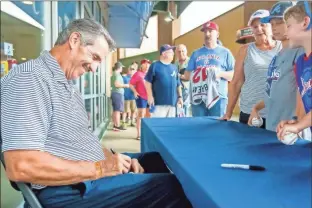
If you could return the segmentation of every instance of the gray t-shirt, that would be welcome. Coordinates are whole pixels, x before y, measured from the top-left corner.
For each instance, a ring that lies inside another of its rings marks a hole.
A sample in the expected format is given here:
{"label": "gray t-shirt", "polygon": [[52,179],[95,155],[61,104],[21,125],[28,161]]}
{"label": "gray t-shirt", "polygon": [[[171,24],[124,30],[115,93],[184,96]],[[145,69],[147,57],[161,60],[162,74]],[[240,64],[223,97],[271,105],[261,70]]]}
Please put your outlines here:
{"label": "gray t-shirt", "polygon": [[267,112],[266,127],[267,130],[275,131],[278,123],[282,120],[288,120],[292,118],[295,114],[296,106],[296,99],[297,87],[294,72],[294,65],[296,60],[300,55],[304,53],[303,48],[292,49],[286,48],[278,53],[273,59],[269,66],[266,84],[265,91],[265,97],[264,101]]}

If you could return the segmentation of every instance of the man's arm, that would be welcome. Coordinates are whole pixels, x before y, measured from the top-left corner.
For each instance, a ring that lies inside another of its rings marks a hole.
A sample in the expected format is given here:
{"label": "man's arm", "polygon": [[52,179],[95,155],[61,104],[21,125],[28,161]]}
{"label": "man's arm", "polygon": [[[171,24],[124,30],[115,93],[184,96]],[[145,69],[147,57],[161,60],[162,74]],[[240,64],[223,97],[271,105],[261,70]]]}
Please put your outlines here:
{"label": "man's arm", "polygon": [[222,78],[228,81],[231,81],[233,77],[234,73],[233,69],[232,71],[222,71],[218,72],[217,77]]}
{"label": "man's arm", "polygon": [[129,86],[129,87],[134,94],[134,95],[136,99],[139,95],[135,88],[131,83]]}
{"label": "man's arm", "polygon": [[189,81],[191,76],[191,72],[195,70],[196,68],[195,56],[195,52],[193,52],[189,60],[188,65],[185,70],[184,75],[180,77],[182,79],[186,81]]}
{"label": "man's arm", "polygon": [[149,105],[154,105],[154,99],[152,91],[152,84],[154,77],[154,64],[151,64],[145,77],[145,86],[148,98],[148,101]]}
{"label": "man's arm", "polygon": [[245,80],[244,71],[244,62],[247,52],[248,45],[243,45],[240,49],[237,56],[234,69],[234,76],[229,86],[229,103],[228,103],[226,115],[225,114],[226,119],[230,119],[232,115],[233,111],[238,99],[241,89],[242,86]]}
{"label": "man's arm", "polygon": [[9,179],[16,182],[25,182],[50,186],[56,186],[73,184],[89,180],[95,180],[104,177],[114,176],[120,174],[128,172],[131,166],[131,159],[127,156],[119,154],[110,155],[104,160],[96,162],[66,160],[41,151],[25,150],[13,150],[4,152],[4,157],[6,165],[6,172]]}
{"label": "man's arm", "polygon": [[154,100],[152,90],[152,84],[150,82],[146,81],[145,83],[145,87],[147,92],[149,105],[154,105]]}
{"label": "man's arm", "polygon": [[217,75],[217,76],[226,80],[227,81],[231,81],[233,79],[234,71],[235,60],[231,52],[228,49],[226,56],[225,63],[225,67],[226,71],[220,71]]}
{"label": "man's arm", "polygon": [[96,172],[95,163],[91,162],[81,161],[75,161],[65,160],[57,157],[45,152],[40,151],[22,150],[4,151],[4,157],[6,165],[6,172],[9,179],[13,181],[20,182],[25,182],[50,186],[66,185],[80,182],[88,180],[92,180],[96,179]]}
{"label": "man's arm", "polygon": [[130,86],[127,84],[122,84],[117,80],[115,80],[114,85],[116,88],[127,88]]}

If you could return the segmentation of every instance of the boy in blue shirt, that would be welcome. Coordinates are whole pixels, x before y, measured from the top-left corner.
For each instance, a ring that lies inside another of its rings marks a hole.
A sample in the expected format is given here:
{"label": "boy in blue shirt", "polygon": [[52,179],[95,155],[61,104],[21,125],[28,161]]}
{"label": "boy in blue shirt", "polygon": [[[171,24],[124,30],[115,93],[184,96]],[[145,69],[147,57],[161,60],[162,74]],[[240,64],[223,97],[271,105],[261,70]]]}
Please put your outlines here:
{"label": "boy in blue shirt", "polygon": [[278,125],[277,130],[277,135],[279,139],[283,139],[286,133],[293,133],[297,134],[305,129],[310,127],[310,130],[312,130],[312,118],[311,114],[312,102],[312,72],[311,33],[311,28],[312,24],[311,15],[311,4],[306,1],[300,1],[294,6],[287,10],[284,16],[288,29],[287,34],[293,46],[301,46],[305,49],[305,53],[299,57],[296,63],[295,68],[295,74],[299,92],[304,108],[306,114],[303,118],[298,120],[299,121],[293,120],[283,121]]}
{"label": "boy in blue shirt", "polygon": [[155,105],[155,110],[150,117],[176,117],[176,106],[178,103],[181,107],[183,106],[182,93],[180,84],[180,80],[178,74],[178,69],[176,65],[171,63],[173,60],[175,47],[168,45],[163,45],[160,49],[160,60],[156,61],[151,64],[147,73],[145,77],[145,82],[148,98],[148,104],[151,106]]}

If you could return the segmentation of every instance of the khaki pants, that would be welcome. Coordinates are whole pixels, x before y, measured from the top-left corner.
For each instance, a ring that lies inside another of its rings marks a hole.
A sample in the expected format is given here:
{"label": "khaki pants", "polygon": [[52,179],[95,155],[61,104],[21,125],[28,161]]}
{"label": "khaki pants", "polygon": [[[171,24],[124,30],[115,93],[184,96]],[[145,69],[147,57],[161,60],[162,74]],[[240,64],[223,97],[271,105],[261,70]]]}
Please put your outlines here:
{"label": "khaki pants", "polygon": [[135,100],[125,100],[124,103],[124,112],[130,113],[128,112],[130,112],[134,113],[136,110],[136,105]]}

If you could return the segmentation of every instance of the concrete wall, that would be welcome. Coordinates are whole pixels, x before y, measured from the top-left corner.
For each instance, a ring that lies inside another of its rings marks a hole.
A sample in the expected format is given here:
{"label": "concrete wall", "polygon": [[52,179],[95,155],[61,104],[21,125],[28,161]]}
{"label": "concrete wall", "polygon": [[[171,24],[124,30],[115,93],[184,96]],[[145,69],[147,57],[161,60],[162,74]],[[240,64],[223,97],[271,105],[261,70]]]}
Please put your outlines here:
{"label": "concrete wall", "polygon": [[145,58],[151,60],[151,61],[158,60],[159,58],[159,52],[157,51],[149,53],[139,55],[126,58],[120,60],[123,64],[124,65],[127,67],[130,65],[131,65],[132,62],[137,61],[139,64],[141,60]]}
{"label": "concrete wall", "polygon": [[[220,29],[220,39],[225,47],[229,48],[235,55],[240,47],[241,46],[235,43],[236,37],[236,32],[238,28],[242,28],[244,25],[244,6],[242,5],[237,7],[221,16],[218,17],[212,20],[218,24]],[[186,44],[188,51],[188,55],[191,55],[192,52],[202,46],[204,42],[204,34],[200,31],[201,25],[191,31],[175,39],[174,43],[175,45],[182,44]]]}

